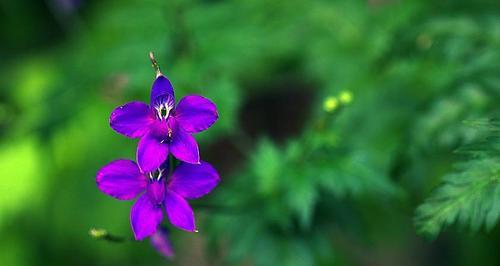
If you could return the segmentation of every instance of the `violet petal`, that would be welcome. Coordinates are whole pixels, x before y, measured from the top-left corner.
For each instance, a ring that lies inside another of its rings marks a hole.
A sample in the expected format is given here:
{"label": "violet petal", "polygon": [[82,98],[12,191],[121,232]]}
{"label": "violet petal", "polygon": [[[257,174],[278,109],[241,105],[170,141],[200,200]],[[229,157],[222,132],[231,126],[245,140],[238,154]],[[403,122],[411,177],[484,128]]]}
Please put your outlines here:
{"label": "violet petal", "polygon": [[179,164],[170,178],[168,186],[168,189],[187,199],[193,199],[201,197],[209,192],[216,187],[220,179],[216,170],[208,163],[203,161],[198,165],[183,163]]}
{"label": "violet petal", "polygon": [[148,132],[150,126],[155,120],[154,115],[151,110],[147,104],[141,102],[135,101],[136,102],[131,102],[119,107],[115,108],[111,114],[110,119],[110,127],[118,133],[131,138],[137,138],[142,136]]}
{"label": "violet petal", "polygon": [[[161,178],[160,180],[151,180],[147,188],[147,193],[152,203],[153,203],[157,205],[161,205],[163,202],[165,197],[165,193],[166,187],[165,178]],[[164,173],[167,174],[169,173]]]}
{"label": "violet petal", "polygon": [[136,163],[130,160],[115,160],[100,169],[97,174],[96,179],[97,187],[104,193],[120,200],[129,200],[136,197],[147,188],[147,177],[141,173]]}
{"label": "violet petal", "polygon": [[152,108],[159,105],[163,103],[170,103],[169,105],[173,106],[175,103],[175,99],[173,87],[171,83],[165,76],[161,75],[155,79],[155,80],[152,86],[150,101],[150,104]]}
{"label": "violet petal", "polygon": [[149,133],[142,137],[138,144],[136,159],[139,166],[143,173],[151,172],[156,170],[167,158],[169,150],[169,144],[163,141],[152,134]]}
{"label": "violet petal", "polygon": [[189,205],[186,200],[179,195],[172,191],[167,190],[165,201],[165,208],[169,219],[172,224],[177,227],[184,230],[192,232],[196,231],[196,229],[193,211]]}
{"label": "violet petal", "polygon": [[141,240],[155,233],[157,229],[163,218],[163,212],[161,207],[152,203],[149,198],[147,194],[143,194],[135,203],[132,207],[130,217],[131,224],[135,239],[137,240]]}
{"label": "violet petal", "polygon": [[169,118],[169,125],[172,130],[172,133],[170,147],[170,151],[178,160],[193,164],[199,164],[200,159],[198,146],[196,141],[192,135],[184,131],[182,128],[178,127],[177,123],[174,118]]}
{"label": "violet petal", "polygon": [[195,133],[203,131],[207,129],[214,124],[218,117],[217,109],[214,103],[208,99],[201,96],[195,95],[189,95],[181,99],[178,104],[175,111],[175,117],[178,122],[179,126],[189,133]]}

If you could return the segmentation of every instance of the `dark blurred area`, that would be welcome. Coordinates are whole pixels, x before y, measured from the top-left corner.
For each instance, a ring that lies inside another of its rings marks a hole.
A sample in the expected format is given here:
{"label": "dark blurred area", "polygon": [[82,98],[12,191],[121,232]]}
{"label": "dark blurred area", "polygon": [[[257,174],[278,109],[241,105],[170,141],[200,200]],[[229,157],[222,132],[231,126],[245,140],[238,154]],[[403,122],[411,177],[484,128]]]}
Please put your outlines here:
{"label": "dark blurred area", "polygon": [[[500,244],[500,232],[494,216],[490,227],[473,230],[460,224],[429,221],[414,223],[415,210],[428,198],[461,157],[453,151],[482,137],[479,131],[464,125],[463,121],[498,118],[500,94],[500,1],[367,0],[362,1],[162,0],[93,1],[87,0],[0,0],[0,265],[306,265],[500,265],[500,258],[495,250]],[[178,98],[194,92],[215,101],[221,118],[211,129],[196,136],[202,157],[217,168],[223,182],[208,196],[192,202],[200,233],[192,234],[168,226],[176,255],[172,261],[161,257],[147,241],[116,243],[91,238],[89,228],[102,228],[127,239],[132,236],[129,220],[130,202],[119,202],[101,193],[94,184],[97,169],[116,158],[135,158],[136,143],[113,132],[109,125],[109,115],[116,106],[132,100],[147,101],[155,74],[147,55],[153,50],[162,69],[174,85]]]}

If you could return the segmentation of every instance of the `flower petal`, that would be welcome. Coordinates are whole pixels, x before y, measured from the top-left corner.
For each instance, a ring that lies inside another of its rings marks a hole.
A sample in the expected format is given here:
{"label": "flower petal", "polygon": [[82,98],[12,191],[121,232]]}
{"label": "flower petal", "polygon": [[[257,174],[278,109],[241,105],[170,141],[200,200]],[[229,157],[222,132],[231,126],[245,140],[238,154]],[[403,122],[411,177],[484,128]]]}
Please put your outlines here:
{"label": "flower petal", "polygon": [[[165,178],[161,178],[160,180],[153,180],[149,182],[147,189],[147,193],[151,201],[155,204],[160,205],[163,203],[165,196],[165,190],[166,186],[165,182]],[[163,174],[167,174],[169,173],[165,173]]]}
{"label": "flower petal", "polygon": [[150,200],[147,194],[143,194],[135,203],[132,207],[130,217],[131,224],[134,235],[136,240],[141,240],[155,233],[159,225],[163,219],[163,212],[161,206],[153,204]]}
{"label": "flower petal", "polygon": [[220,179],[216,170],[208,163],[202,161],[201,164],[197,165],[182,163],[178,165],[170,179],[168,186],[169,190],[173,191],[184,198],[192,199],[198,198],[209,193],[218,183]]}
{"label": "flower petal", "polygon": [[142,137],[138,144],[137,153],[137,162],[139,166],[143,173],[146,173],[154,171],[168,158],[169,147],[168,143],[164,142],[153,134],[149,133]]}
{"label": "flower petal", "polygon": [[203,131],[207,129],[212,125],[213,125],[218,118],[217,108],[216,108],[215,104],[208,99],[201,96],[195,95],[189,95],[181,99],[175,111],[175,117],[179,124],[186,132],[191,133],[195,133]]}
{"label": "flower petal", "polygon": [[172,134],[170,146],[170,151],[178,160],[193,164],[199,164],[200,162],[199,150],[196,141],[192,135],[184,131],[182,128],[178,127],[177,123],[174,118],[169,118],[169,125],[172,130]]}
{"label": "flower petal", "polygon": [[154,115],[151,111],[148,105],[144,103],[135,101],[137,102],[131,102],[119,107],[115,108],[111,114],[110,119],[110,127],[118,133],[131,138],[135,138],[140,137],[147,133],[149,129],[149,125],[154,122]]}
{"label": "flower petal", "polygon": [[151,107],[158,106],[163,103],[169,103],[169,106],[173,106],[175,104],[175,100],[173,87],[171,83],[165,76],[161,75],[155,79],[155,80],[152,86],[151,95],[150,99]]}
{"label": "flower petal", "polygon": [[168,237],[168,232],[166,228],[160,227],[159,227],[157,231],[150,237],[150,240],[152,245],[159,253],[165,257],[170,258],[174,257],[174,251],[171,243]]}
{"label": "flower petal", "polygon": [[169,219],[172,224],[177,227],[184,230],[194,232],[196,231],[194,216],[193,212],[191,208],[184,198],[172,191],[167,191],[165,202],[165,208]]}
{"label": "flower petal", "polygon": [[104,193],[120,200],[129,200],[135,198],[137,195],[145,190],[147,186],[147,177],[141,173],[136,163],[130,160],[116,160],[101,168],[97,174],[96,179],[97,187]]}

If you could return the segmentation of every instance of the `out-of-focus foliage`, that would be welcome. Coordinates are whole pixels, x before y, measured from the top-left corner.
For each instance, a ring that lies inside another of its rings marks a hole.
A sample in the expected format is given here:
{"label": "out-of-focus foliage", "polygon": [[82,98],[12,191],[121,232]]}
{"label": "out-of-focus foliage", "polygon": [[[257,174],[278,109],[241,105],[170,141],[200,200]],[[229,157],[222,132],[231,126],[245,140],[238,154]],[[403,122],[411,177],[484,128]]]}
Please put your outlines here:
{"label": "out-of-focus foliage", "polygon": [[488,130],[486,138],[478,144],[466,146],[460,152],[468,154],[472,159],[457,164],[455,172],[445,177],[443,182],[426,202],[417,209],[416,220],[419,231],[430,236],[434,236],[440,232],[441,228],[456,221],[477,231],[484,224],[489,231],[496,225],[500,212],[500,166],[498,162],[500,153],[500,130],[498,122],[490,121],[475,123],[482,129]]}
{"label": "out-of-focus foliage", "polygon": [[[0,155],[0,176],[9,176],[10,178],[3,181],[0,187],[0,227],[4,221],[1,218],[10,216],[13,210],[31,208],[38,205],[36,202],[40,200],[40,191],[44,190],[42,178],[44,178],[42,159],[37,148],[37,144],[33,139],[27,138],[24,140],[18,140],[3,144],[7,147],[2,147],[2,152]],[[24,165],[20,169],[19,165]]]}
{"label": "out-of-focus foliage", "polygon": [[[211,196],[193,202],[200,234],[170,230],[176,254],[175,265],[498,265],[495,249],[499,240],[496,194],[474,192],[493,189],[490,172],[499,167],[494,152],[498,131],[492,130],[487,147],[480,146],[470,158],[453,169],[452,165],[461,159],[453,150],[470,143],[482,143],[483,134],[473,127],[463,127],[463,120],[498,118],[500,94],[500,3],[496,1],[398,1],[384,0],[354,1],[176,0],[82,1],[62,0],[40,1],[19,0],[0,3],[0,149],[0,265],[152,265],[164,263],[147,242],[115,244],[94,240],[87,235],[88,228],[97,227],[128,238],[131,234],[128,218],[131,203],[116,201],[99,193],[95,186],[95,173],[102,165],[118,157],[133,158],[136,144],[112,132],[107,123],[112,108],[133,99],[146,101],[154,75],[147,54],[154,51],[164,73],[173,81],[177,97],[197,92],[212,99],[218,106],[220,118],[211,130],[198,136],[203,160],[210,161],[221,173],[222,182]],[[417,230],[434,236],[455,219],[476,228],[485,223],[490,230],[472,235],[451,225],[432,242],[425,242],[416,232],[411,218],[422,203],[417,215]]]}

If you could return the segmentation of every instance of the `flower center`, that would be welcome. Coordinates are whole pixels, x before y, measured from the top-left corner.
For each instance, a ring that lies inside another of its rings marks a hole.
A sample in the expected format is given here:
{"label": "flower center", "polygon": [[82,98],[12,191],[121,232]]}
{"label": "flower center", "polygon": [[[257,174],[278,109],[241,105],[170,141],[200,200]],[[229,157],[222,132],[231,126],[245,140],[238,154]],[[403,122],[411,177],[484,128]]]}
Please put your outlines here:
{"label": "flower center", "polygon": [[163,120],[164,119],[166,120],[168,117],[170,113],[170,112],[173,108],[173,106],[169,106],[169,105],[165,103],[166,104],[162,104],[156,107],[157,114],[158,118]]}

